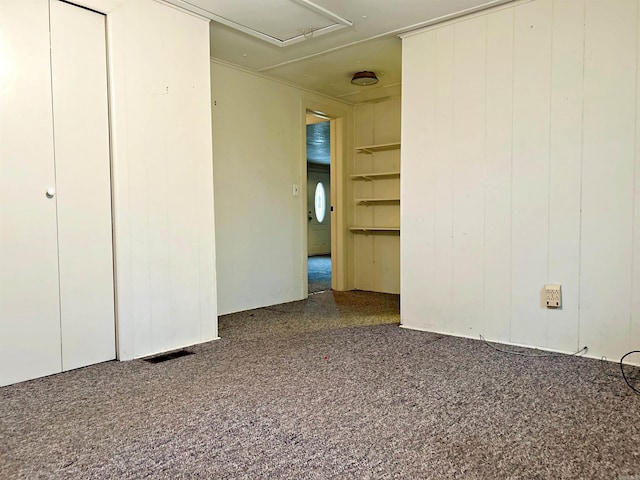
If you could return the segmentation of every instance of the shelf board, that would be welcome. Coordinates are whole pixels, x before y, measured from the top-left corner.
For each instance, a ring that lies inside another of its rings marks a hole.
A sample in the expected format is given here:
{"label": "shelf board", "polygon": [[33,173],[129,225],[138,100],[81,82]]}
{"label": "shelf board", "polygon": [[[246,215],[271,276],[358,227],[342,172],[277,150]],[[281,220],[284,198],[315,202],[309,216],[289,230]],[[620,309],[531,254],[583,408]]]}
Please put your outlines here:
{"label": "shelf board", "polygon": [[363,146],[355,148],[356,152],[363,153],[372,154],[376,152],[391,150],[400,149],[400,142],[394,142],[396,143],[379,144],[375,145]]}
{"label": "shelf board", "polygon": [[394,198],[379,198],[361,199],[357,199],[355,200],[356,204],[364,204],[379,203],[383,203],[400,202],[400,198],[396,197],[392,197]]}
{"label": "shelf board", "polygon": [[359,174],[354,174],[349,176],[353,180],[367,180],[372,181],[377,178],[383,178],[400,177],[400,171],[394,171],[390,172],[373,173]]}
{"label": "shelf board", "polygon": [[351,227],[348,229],[352,232],[400,232],[400,228],[398,227]]}

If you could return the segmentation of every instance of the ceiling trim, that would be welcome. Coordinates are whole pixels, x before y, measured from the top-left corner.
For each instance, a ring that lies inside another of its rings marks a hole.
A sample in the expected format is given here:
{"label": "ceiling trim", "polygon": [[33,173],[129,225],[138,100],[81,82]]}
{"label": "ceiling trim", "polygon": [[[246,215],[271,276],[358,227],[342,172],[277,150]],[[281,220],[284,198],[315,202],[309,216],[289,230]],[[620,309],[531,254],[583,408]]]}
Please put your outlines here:
{"label": "ceiling trim", "polygon": [[352,42],[319,52],[265,67],[256,71],[263,72],[298,62],[321,56],[345,48],[357,45],[372,40],[384,37],[396,35],[402,38],[418,32],[423,29],[456,19],[460,17],[466,16],[514,2],[528,2],[536,0],[489,0],[483,4],[422,22],[409,26],[396,29]]}
{"label": "ceiling trim", "polygon": [[[177,1],[167,0],[152,0],[154,1],[168,7],[179,11],[183,13],[207,22],[210,23],[210,19],[205,15],[196,11],[188,9],[183,5],[179,5]],[[122,2],[131,1],[129,0],[117,0]],[[102,1],[98,0],[96,1]]]}
{"label": "ceiling trim", "polygon": [[228,61],[214,57],[210,57],[210,62],[214,63],[249,74],[293,88],[321,97],[349,106],[354,106],[355,103],[345,99],[329,95],[289,81],[284,80],[281,78],[270,75],[238,65]]}
{"label": "ceiling trim", "polygon": [[417,25],[402,33],[399,33],[398,36],[403,39],[425,32],[444,25],[458,21],[465,20],[485,13],[489,10],[497,11],[509,8],[513,8],[519,5],[531,2],[537,0],[492,0],[494,1],[469,9],[460,14],[454,14],[438,18],[420,25]]}
{"label": "ceiling trim", "polygon": [[280,47],[284,47],[298,43],[308,39],[326,34],[341,29],[348,27],[353,27],[353,22],[309,0],[290,0],[336,23],[314,30],[304,31],[300,34],[287,39],[281,39],[264,33],[260,31],[214,13],[196,5],[187,0],[162,0],[212,20],[276,46]]}
{"label": "ceiling trim", "polygon": [[96,0],[70,0],[66,2],[68,3],[97,12],[97,13],[106,14],[110,13],[117,8],[120,7],[123,2],[122,0],[102,0],[104,1]]}

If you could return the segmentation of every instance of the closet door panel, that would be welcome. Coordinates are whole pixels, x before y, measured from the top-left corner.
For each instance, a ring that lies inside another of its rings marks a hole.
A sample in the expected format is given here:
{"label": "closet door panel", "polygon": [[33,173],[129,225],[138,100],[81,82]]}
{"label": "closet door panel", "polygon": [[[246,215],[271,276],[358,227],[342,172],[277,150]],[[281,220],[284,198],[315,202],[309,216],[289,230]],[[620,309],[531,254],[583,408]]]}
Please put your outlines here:
{"label": "closet door panel", "polygon": [[115,335],[109,140],[105,30],[105,19],[103,15],[58,1],[51,0],[51,31],[52,79],[58,211],[62,348],[63,371],[115,358]]}
{"label": "closet door panel", "polygon": [[46,0],[0,0],[0,386],[61,371],[56,228],[56,199],[46,197],[47,190],[54,187],[53,140],[50,74],[48,5]]}

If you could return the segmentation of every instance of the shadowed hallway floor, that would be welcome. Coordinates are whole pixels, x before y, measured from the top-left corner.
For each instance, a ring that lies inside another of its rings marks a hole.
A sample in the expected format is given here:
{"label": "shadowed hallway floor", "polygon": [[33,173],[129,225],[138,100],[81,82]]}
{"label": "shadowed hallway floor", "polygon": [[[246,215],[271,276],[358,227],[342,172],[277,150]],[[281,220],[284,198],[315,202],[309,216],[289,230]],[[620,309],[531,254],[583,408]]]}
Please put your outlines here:
{"label": "shadowed hallway floor", "polygon": [[312,256],[308,257],[308,279],[309,283],[308,290],[309,293],[315,293],[323,291],[331,290],[331,255],[322,255],[320,256]]}
{"label": "shadowed hallway floor", "polygon": [[571,356],[531,358],[498,353],[480,341],[398,328],[399,296],[361,292],[324,292],[300,301],[220,317],[220,340],[188,348],[193,354],[155,365],[145,361],[109,362],[0,389],[0,479],[93,479],[330,479],[638,479],[640,474],[640,398],[625,387],[616,364]]}

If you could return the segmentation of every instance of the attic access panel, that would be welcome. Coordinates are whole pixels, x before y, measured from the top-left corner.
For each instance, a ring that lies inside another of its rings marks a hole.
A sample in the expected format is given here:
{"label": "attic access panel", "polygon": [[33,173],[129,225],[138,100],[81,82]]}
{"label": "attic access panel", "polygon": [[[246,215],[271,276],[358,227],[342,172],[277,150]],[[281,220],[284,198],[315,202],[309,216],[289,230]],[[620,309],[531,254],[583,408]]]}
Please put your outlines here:
{"label": "attic access panel", "polygon": [[213,20],[275,45],[282,47],[297,43],[308,38],[328,33],[349,26],[353,26],[352,22],[309,0],[168,0],[169,2],[205,16]]}

